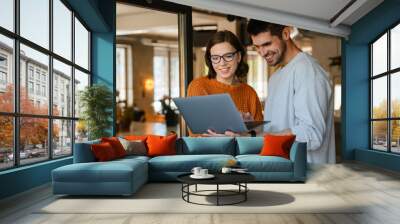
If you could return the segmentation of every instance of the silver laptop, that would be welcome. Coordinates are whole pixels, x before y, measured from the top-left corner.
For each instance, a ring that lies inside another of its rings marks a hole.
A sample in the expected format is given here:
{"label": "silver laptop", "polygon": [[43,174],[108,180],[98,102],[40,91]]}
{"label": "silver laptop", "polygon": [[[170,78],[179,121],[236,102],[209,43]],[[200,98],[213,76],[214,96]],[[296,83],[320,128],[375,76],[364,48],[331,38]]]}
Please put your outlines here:
{"label": "silver laptop", "polygon": [[258,126],[267,123],[264,121],[248,121],[249,127],[247,127],[229,94],[217,94],[215,95],[197,96],[185,98],[173,98],[174,103],[175,103],[190,129],[193,133],[198,134],[207,133],[208,129],[212,130],[217,133],[224,133],[229,130],[237,133],[246,132]]}

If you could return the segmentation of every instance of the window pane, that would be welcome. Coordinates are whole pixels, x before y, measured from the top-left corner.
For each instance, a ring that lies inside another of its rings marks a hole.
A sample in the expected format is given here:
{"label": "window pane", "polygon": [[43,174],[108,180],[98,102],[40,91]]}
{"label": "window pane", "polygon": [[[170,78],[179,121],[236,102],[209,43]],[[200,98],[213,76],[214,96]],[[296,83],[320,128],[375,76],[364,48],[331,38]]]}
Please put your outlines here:
{"label": "window pane", "polygon": [[59,157],[72,154],[72,121],[68,120],[54,120],[53,123],[53,157]]}
{"label": "window pane", "polygon": [[36,1],[28,0],[20,0],[20,32],[22,36],[31,41],[43,47],[48,49],[49,43],[49,0],[34,0]]}
{"label": "window pane", "polygon": [[65,64],[55,59],[53,61],[53,92],[52,90],[53,98],[53,115],[67,117],[72,117],[72,77],[71,72],[72,74],[71,66]]}
{"label": "window pane", "polygon": [[75,143],[79,142],[83,142],[88,140],[88,131],[86,123],[84,120],[78,120],[80,121],[75,121]]}
{"label": "window pane", "polygon": [[14,88],[13,57],[13,40],[2,35],[0,35],[0,112],[14,112]]}
{"label": "window pane", "polygon": [[391,116],[394,117],[400,118],[400,76],[400,72],[398,72],[396,73],[391,75]]}
{"label": "window pane", "polygon": [[20,91],[20,107],[21,113],[30,114],[34,114],[47,115],[48,113],[49,96],[48,91],[48,65],[49,57],[46,55],[26,46],[21,43],[20,76],[20,80],[21,84]]}
{"label": "window pane", "polygon": [[400,24],[391,30],[391,69],[394,69],[400,67]]}
{"label": "window pane", "polygon": [[179,56],[177,51],[173,51],[172,53],[171,51],[171,84],[170,82],[171,90],[171,97],[179,97],[180,94],[179,93],[180,82],[179,77]]}
{"label": "window pane", "polygon": [[7,168],[12,167],[14,163],[13,144],[13,118],[9,116],[0,116],[0,166],[0,170],[3,169]]}
{"label": "window pane", "polygon": [[126,58],[127,56],[126,51],[127,53],[127,48],[123,47],[117,47],[116,50],[116,88],[118,91],[117,102],[122,102],[126,101],[127,97],[127,80],[126,82],[127,74],[127,63]]}
{"label": "window pane", "polygon": [[59,0],[53,0],[53,18],[54,16],[53,25],[53,51],[69,60],[72,60],[71,56],[72,40],[72,23],[71,25],[72,12]]}
{"label": "window pane", "polygon": [[387,77],[385,76],[373,80],[373,94],[372,92],[373,98],[373,113],[372,118],[387,118]]}
{"label": "window pane", "polygon": [[387,71],[387,34],[385,34],[374,43],[373,44],[372,48],[373,48],[372,56],[373,76],[380,74]]}
{"label": "window pane", "polygon": [[[158,102],[166,96],[169,96],[169,82],[168,69],[169,71],[168,62],[168,53],[166,48],[154,48],[153,67],[153,73],[154,81],[149,78],[145,80],[144,87],[144,91],[148,92],[154,89],[154,102]],[[161,108],[155,108],[156,112],[161,112]]]}
{"label": "window pane", "polygon": [[80,22],[76,17],[75,19],[75,63],[86,69],[89,69],[89,33],[86,29]]}
{"label": "window pane", "polygon": [[7,29],[11,31],[14,31],[14,25],[13,21],[14,15],[14,11],[13,0],[1,0],[0,3],[0,26]]}
{"label": "window pane", "polygon": [[84,90],[85,88],[85,87],[89,86],[89,75],[80,71],[81,70],[75,69],[75,117],[79,117],[81,113],[81,109],[79,106],[79,102],[80,102],[79,98],[80,92]]}
{"label": "window pane", "polygon": [[20,120],[20,163],[25,164],[37,162],[43,160],[49,159],[48,146],[48,119],[40,118],[21,117]]}
{"label": "window pane", "polygon": [[373,145],[373,149],[384,151],[387,151],[387,121],[373,121],[372,124],[372,135]]}
{"label": "window pane", "polygon": [[395,120],[391,121],[391,151],[393,152],[400,153],[400,120]]}

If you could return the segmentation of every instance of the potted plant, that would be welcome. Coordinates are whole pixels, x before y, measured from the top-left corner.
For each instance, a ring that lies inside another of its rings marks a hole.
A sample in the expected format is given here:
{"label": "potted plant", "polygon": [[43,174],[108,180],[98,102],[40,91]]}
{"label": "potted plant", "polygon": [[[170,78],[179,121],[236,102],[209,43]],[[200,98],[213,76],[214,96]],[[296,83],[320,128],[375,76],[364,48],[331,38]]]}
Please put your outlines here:
{"label": "potted plant", "polygon": [[79,93],[79,105],[81,109],[81,119],[83,119],[88,131],[88,136],[89,140],[97,139],[106,136],[110,136],[110,134],[107,130],[112,126],[112,120],[113,94],[106,85],[100,84],[96,84],[87,87]]}

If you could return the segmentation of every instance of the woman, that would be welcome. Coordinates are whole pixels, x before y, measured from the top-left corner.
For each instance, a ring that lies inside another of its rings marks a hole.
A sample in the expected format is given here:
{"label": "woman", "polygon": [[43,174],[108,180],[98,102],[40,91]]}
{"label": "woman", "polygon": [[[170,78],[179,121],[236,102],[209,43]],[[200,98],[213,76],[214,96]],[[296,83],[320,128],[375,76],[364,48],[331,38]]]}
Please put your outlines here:
{"label": "woman", "polygon": [[[196,79],[191,82],[188,88],[188,97],[195,96],[228,93],[231,97],[237,108],[246,119],[263,120],[262,107],[259,99],[254,89],[242,81],[247,76],[248,70],[248,66],[244,60],[246,53],[244,48],[236,36],[231,31],[219,31],[208,42],[205,55],[205,59],[208,70],[208,75],[205,77],[201,77]],[[212,131],[210,134],[214,134]]]}

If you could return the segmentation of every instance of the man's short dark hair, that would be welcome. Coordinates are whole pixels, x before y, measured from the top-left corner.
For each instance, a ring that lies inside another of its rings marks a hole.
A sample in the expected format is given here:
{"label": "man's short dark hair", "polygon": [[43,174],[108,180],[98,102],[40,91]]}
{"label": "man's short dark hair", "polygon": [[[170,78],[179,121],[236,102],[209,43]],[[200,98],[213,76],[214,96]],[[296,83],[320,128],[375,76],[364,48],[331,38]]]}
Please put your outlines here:
{"label": "man's short dark hair", "polygon": [[252,19],[251,18],[247,26],[247,31],[251,37],[259,34],[259,33],[266,32],[270,32],[272,36],[273,35],[278,36],[281,40],[282,36],[282,32],[285,27],[284,25],[281,25],[263,21]]}

